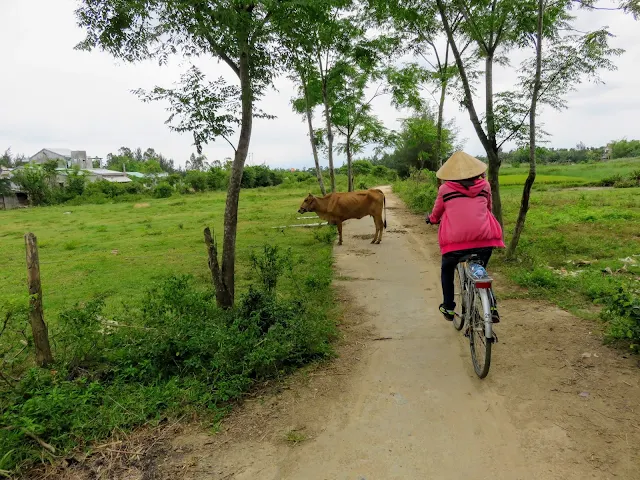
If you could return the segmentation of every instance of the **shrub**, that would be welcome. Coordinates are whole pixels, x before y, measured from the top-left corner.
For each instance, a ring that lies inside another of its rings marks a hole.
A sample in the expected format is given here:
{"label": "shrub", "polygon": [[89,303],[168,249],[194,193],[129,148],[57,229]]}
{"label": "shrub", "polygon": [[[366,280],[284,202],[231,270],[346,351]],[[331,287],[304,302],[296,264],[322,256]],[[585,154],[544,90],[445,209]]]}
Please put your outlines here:
{"label": "shrub", "polygon": [[633,291],[631,287],[619,286],[613,294],[608,296],[604,299],[606,307],[601,314],[602,318],[609,323],[607,333],[607,337],[611,340],[624,340],[630,342],[630,347],[634,350],[640,350],[640,296],[637,290]]}
{"label": "shrub", "polygon": [[410,179],[393,183],[394,191],[402,198],[412,211],[420,213],[425,213],[432,210],[438,192],[436,186],[435,175],[433,172],[421,171],[414,171],[411,175]]}
{"label": "shrub", "polygon": [[170,184],[165,182],[161,182],[155,187],[154,192],[154,197],[159,198],[166,198],[170,197],[173,193],[173,188]]}
{"label": "shrub", "polygon": [[184,180],[185,184],[190,188],[197,192],[202,192],[207,190],[207,173],[197,170],[189,170],[186,174]]}
{"label": "shrub", "polygon": [[[331,279],[331,264],[321,265],[312,281],[301,281],[293,297],[276,294],[279,277],[291,269],[291,253],[268,245],[252,256],[256,284],[237,300],[236,309],[224,310],[217,307],[213,292],[198,289],[189,276],[173,276],[157,283],[147,292],[138,308],[129,309],[126,318],[106,320],[103,313],[104,301],[98,299],[63,312],[52,335],[57,363],[54,369],[30,369],[10,388],[0,382],[0,470],[12,471],[42,460],[47,453],[32,439],[34,435],[56,448],[56,455],[65,455],[73,449],[85,447],[117,430],[129,429],[147,422],[186,412],[213,413],[231,400],[240,398],[253,383],[332,353],[330,342],[335,336],[335,325],[326,315],[324,306],[316,304],[317,291],[310,291],[310,287],[327,287]],[[26,306],[15,313],[24,324],[27,310]]]}
{"label": "shrub", "polygon": [[623,176],[619,174],[617,174],[604,178],[600,181],[600,186],[609,187],[614,186],[615,184],[624,180]]}
{"label": "shrub", "polygon": [[11,180],[19,186],[28,195],[30,202],[34,205],[44,205],[52,203],[52,190],[51,188],[52,176],[55,177],[55,169],[53,174],[45,169],[37,166],[26,165],[20,169],[15,171]]}

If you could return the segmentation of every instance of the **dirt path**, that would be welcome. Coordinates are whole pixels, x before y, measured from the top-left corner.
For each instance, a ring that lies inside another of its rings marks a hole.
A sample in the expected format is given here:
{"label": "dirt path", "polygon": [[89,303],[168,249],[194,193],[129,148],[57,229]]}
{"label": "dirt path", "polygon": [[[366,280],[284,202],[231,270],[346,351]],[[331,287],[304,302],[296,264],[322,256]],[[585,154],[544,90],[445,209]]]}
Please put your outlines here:
{"label": "dirt path", "polygon": [[225,423],[217,436],[192,428],[174,439],[169,454],[157,460],[157,478],[212,479],[323,480],[458,479],[640,479],[640,390],[637,360],[620,358],[620,354],[605,347],[589,332],[590,324],[554,308],[513,301],[501,303],[503,321],[497,330],[501,341],[494,350],[495,360],[488,378],[481,382],[473,372],[466,340],[436,313],[440,298],[438,254],[435,233],[404,209],[400,201],[387,190],[388,228],[379,247],[368,243],[374,229],[369,219],[347,223],[344,246],[336,248],[337,288],[348,306],[343,327],[346,337],[339,350],[340,358],[328,366],[311,369],[294,376],[277,392],[271,392],[247,403]]}

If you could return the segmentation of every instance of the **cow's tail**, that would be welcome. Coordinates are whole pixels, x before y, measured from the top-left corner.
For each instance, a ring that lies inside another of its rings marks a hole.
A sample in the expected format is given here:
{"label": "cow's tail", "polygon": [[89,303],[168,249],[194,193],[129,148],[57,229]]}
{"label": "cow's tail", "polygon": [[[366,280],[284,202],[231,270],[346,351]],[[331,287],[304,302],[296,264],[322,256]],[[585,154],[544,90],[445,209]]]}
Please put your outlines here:
{"label": "cow's tail", "polygon": [[384,218],[384,226],[385,230],[387,228],[386,209],[386,197],[383,192],[383,200]]}

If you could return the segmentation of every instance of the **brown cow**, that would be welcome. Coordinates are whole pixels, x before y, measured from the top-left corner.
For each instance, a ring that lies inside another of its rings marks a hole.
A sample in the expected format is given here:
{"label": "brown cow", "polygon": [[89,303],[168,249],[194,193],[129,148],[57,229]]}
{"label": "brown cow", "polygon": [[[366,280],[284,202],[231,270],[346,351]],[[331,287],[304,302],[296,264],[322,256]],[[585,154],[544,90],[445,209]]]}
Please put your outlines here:
{"label": "brown cow", "polygon": [[[381,242],[383,226],[386,230],[386,199],[384,193],[378,189],[367,190],[344,193],[332,193],[322,197],[315,197],[310,193],[303,202],[298,212],[302,214],[308,212],[315,212],[322,219],[333,225],[337,225],[339,236],[339,241],[338,245],[342,245],[342,223],[349,219],[360,219],[368,215],[373,217],[376,229],[372,244],[377,244]],[[383,219],[383,208],[384,210],[384,222]]]}

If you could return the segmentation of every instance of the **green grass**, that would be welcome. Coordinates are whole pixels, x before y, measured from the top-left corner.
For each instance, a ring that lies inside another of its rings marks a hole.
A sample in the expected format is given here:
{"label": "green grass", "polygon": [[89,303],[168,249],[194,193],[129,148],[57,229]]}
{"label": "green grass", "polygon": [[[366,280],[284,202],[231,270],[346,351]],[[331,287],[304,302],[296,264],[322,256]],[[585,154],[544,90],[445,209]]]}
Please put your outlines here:
{"label": "green grass", "polygon": [[[196,414],[214,422],[257,381],[277,377],[301,365],[331,355],[337,309],[331,288],[333,229],[271,228],[302,221],[296,219],[299,205],[312,185],[242,191],[237,239],[236,308],[228,312],[215,307],[203,238],[203,227],[213,226],[221,241],[224,195],[217,193],[147,200],[148,207],[138,208],[132,203],[35,208],[0,213],[0,258],[4,259],[0,276],[0,318],[13,311],[9,326],[0,339],[0,356],[4,359],[0,398],[0,470],[19,472],[41,460],[55,460],[33,440],[34,436],[54,446],[62,457],[74,450],[84,450],[112,434],[179,415]],[[26,315],[23,306],[27,303],[23,233],[31,231],[39,238],[45,313],[56,363],[45,369],[32,368],[32,344],[22,349]],[[282,269],[276,290],[272,290],[274,271]]]}
{"label": "green grass", "polygon": [[[600,303],[620,285],[631,285],[634,277],[640,274],[640,257],[632,257],[640,253],[640,201],[640,188],[584,191],[561,190],[552,192],[533,191],[525,229],[518,248],[518,262],[512,263],[500,262],[498,267],[514,282],[529,289],[529,295],[550,299],[559,305],[578,313],[588,314],[594,302]],[[515,186],[502,189],[503,210],[506,238],[508,243],[518,213],[521,190]],[[615,272],[626,264],[622,260],[630,257],[637,260],[637,264],[627,263],[627,273],[603,276],[602,271],[608,267]],[[589,265],[575,265],[586,260]]]}
{"label": "green grass", "polygon": [[[134,203],[45,207],[0,212],[0,256],[3,260],[0,272],[0,304],[16,298],[27,299],[24,233],[32,232],[38,237],[45,313],[52,321],[60,311],[97,294],[107,294],[107,313],[123,309],[122,303],[134,304],[139,301],[146,285],[170,274],[192,274],[202,286],[210,282],[203,236],[204,226],[212,226],[221,244],[225,197],[224,193],[207,193],[166,199],[145,199],[150,207],[136,208]],[[290,247],[303,263],[312,265],[329,250],[308,247],[313,238],[310,229],[275,229],[270,227],[296,223],[297,209],[309,189],[318,189],[312,185],[294,189],[264,189],[244,190],[241,195],[237,241],[239,287],[246,285],[250,252],[265,243]]]}
{"label": "green grass", "polygon": [[[538,177],[536,183],[540,177],[546,178],[550,176],[577,178],[583,179],[584,182],[597,182],[611,176],[618,175],[626,176],[636,170],[640,169],[640,158],[634,158],[632,159],[618,159],[605,162],[600,162],[588,164],[554,165],[537,165],[537,171]],[[512,176],[522,176],[522,185],[528,172],[528,164],[522,164],[518,167],[508,167],[501,169],[501,176],[506,178]]]}
{"label": "green grass", "polygon": [[[575,176],[559,175],[553,175],[537,174],[535,179],[536,184],[572,184],[579,185],[587,183],[589,181],[584,178]],[[526,172],[522,174],[516,174],[500,175],[500,183],[502,186],[519,185],[524,185],[527,176]]]}

